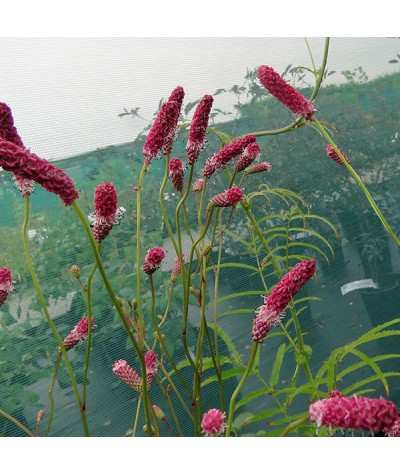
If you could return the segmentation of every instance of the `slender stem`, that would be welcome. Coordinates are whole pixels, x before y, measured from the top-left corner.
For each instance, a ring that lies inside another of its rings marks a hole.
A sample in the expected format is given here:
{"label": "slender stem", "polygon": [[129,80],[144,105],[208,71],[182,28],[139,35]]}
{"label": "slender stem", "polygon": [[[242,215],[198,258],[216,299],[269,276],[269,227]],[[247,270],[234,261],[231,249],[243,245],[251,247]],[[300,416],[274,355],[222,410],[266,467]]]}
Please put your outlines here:
{"label": "slender stem", "polygon": [[[82,404],[85,411],[86,409],[87,378],[91,348],[92,328],[92,318],[91,295],[91,283],[95,272],[97,268],[97,262],[95,262],[87,278],[85,290],[86,296],[86,302],[88,322],[88,332],[87,337],[86,352],[84,364],[84,370],[82,388]],[[101,247],[101,243],[98,243],[98,251],[100,254]]]}
{"label": "slender stem", "polygon": [[29,202],[29,195],[25,195],[25,214],[22,229],[22,238],[26,261],[29,269],[34,286],[46,320],[58,343],[59,349],[63,355],[69,376],[80,412],[83,427],[84,435],[89,437],[89,432],[85,413],[82,407],[82,403],[73,371],[62,340],[52,320],[47,307],[32,261],[29,248],[27,228],[29,220],[30,203]]}
{"label": "slender stem", "polygon": [[[97,248],[97,244],[93,236],[88,222],[79,205],[74,200],[72,206],[83,226],[87,235],[89,241],[101,275],[105,286],[114,305],[131,342],[135,349],[140,361],[141,369],[143,375],[146,375],[146,367],[143,352],[136,339],[126,319],[121,306],[114,292],[107,276],[105,272],[99,252]],[[148,391],[146,378],[143,378],[143,393],[146,421],[148,428],[148,434],[152,436],[150,413]],[[137,297],[138,303],[140,299],[139,294]],[[144,341],[142,344],[144,348]]]}
{"label": "slender stem", "polygon": [[279,435],[279,437],[284,437],[291,431],[295,429],[300,426],[309,421],[310,417],[310,415],[309,414],[305,414],[305,415],[294,421],[285,428]]}
{"label": "slender stem", "polygon": [[186,382],[182,376],[170,354],[166,345],[165,346],[164,338],[160,331],[158,323],[156,319],[154,310],[155,308],[155,290],[154,286],[153,275],[149,273],[149,280],[151,292],[151,309],[150,313],[155,331],[156,331],[158,343],[162,351],[166,356],[173,369],[175,373],[179,378],[187,391],[190,397],[191,393],[189,388]]}
{"label": "slender stem", "polygon": [[[145,339],[144,332],[144,322],[142,310],[141,289],[141,194],[145,172],[147,171],[148,165],[144,163],[141,170],[139,178],[139,183],[137,189],[136,234],[136,266],[137,288],[137,304],[138,320],[140,340],[140,347],[143,351],[144,339]],[[146,403],[146,396],[145,401]],[[151,427],[150,430],[151,433]]]}
{"label": "slender stem", "polygon": [[400,248],[400,241],[384,217],[377,204],[368,190],[360,177],[343,155],[340,150],[333,141],[321,123],[316,119],[314,121],[319,130],[326,139],[333,147],[335,151],[340,158],[342,163],[347,169],[356,182],[360,187],[364,193],[371,206],[378,217],[389,234]]}
{"label": "slender stem", "polygon": [[[171,412],[173,418],[180,437],[183,437],[183,433],[178,419],[176,415],[176,413],[170,400],[169,393],[164,389],[160,380],[157,376],[156,380],[162,393],[163,393],[165,399]],[[173,436],[173,434],[172,430],[169,425],[168,425],[171,436]],[[192,417],[190,413],[189,411],[189,415]]]}
{"label": "slender stem", "polygon": [[16,419],[12,416],[6,412],[1,409],[0,410],[0,415],[1,415],[7,419],[12,422],[16,425],[27,434],[32,437],[35,437],[35,434],[32,432]]}
{"label": "slender stem", "polygon": [[50,403],[50,410],[49,417],[45,434],[46,438],[48,436],[53,418],[54,414],[54,404],[53,391],[57,376],[59,367],[61,361],[62,355],[61,353],[58,353],[57,359],[51,384],[48,392]]}
{"label": "slender stem", "polygon": [[241,379],[231,397],[228,416],[227,425],[225,436],[229,438],[232,427],[233,418],[235,410],[235,405],[236,399],[239,394],[249,375],[252,369],[253,365],[257,352],[259,343],[253,341],[251,353],[249,359],[246,369]]}
{"label": "slender stem", "polygon": [[134,424],[132,432],[132,437],[135,437],[136,433],[138,420],[139,416],[140,409],[142,398],[142,394],[140,394],[138,398],[137,408],[135,416]]}

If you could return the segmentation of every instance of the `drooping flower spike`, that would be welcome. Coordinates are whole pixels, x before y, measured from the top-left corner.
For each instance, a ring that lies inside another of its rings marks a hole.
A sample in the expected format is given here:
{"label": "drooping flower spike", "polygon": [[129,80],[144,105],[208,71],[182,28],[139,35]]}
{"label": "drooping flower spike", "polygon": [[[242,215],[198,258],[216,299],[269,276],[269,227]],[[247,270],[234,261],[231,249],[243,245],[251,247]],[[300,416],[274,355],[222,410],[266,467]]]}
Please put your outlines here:
{"label": "drooping flower spike", "polygon": [[106,182],[97,186],[94,193],[94,212],[88,216],[93,226],[93,234],[96,241],[101,242],[108,236],[113,226],[118,225],[124,215],[125,209],[117,206],[117,199],[118,201],[116,190],[113,184]]}
{"label": "drooping flower spike", "polygon": [[20,147],[25,148],[24,144],[15,127],[11,109],[6,103],[0,102],[0,138],[7,141],[11,142]]}
{"label": "drooping flower spike", "polygon": [[191,165],[197,161],[200,153],[205,143],[207,129],[210,113],[214,99],[211,95],[206,94],[202,97],[197,106],[192,119],[188,141],[186,145],[187,157],[188,164]]}
{"label": "drooping flower spike", "polygon": [[[327,156],[335,161],[342,166],[345,166],[342,160],[338,154],[336,152],[334,148],[331,144],[327,144],[326,147],[326,152]],[[340,149],[339,150],[343,156],[347,163],[350,163],[350,160],[344,152]]]}
{"label": "drooping flower spike", "polygon": [[250,166],[248,167],[244,170],[244,174],[247,175],[269,171],[272,167],[272,165],[268,162],[262,162]]}
{"label": "drooping flower spike", "polygon": [[[89,322],[88,317],[85,316],[77,323],[73,329],[67,336],[63,341],[63,346],[67,351],[75,346],[80,342],[86,338],[89,330]],[[94,320],[95,319],[91,318],[92,328],[94,328]]]}
{"label": "drooping flower spike", "polygon": [[256,137],[250,134],[243,137],[237,139],[226,146],[207,160],[203,170],[203,175],[208,178],[216,171],[226,166],[228,162],[237,156],[241,154],[250,143],[256,142]]}
{"label": "drooping flower spike", "polygon": [[145,158],[145,163],[149,165],[152,159],[156,158],[163,149],[163,147],[169,148],[169,146],[172,142],[176,132],[176,129],[180,114],[181,104],[175,99],[179,99],[179,91],[174,90],[173,93],[173,100],[169,100],[163,104],[150,130],[145,142],[143,149],[143,154]]}
{"label": "drooping flower spike", "polygon": [[[7,104],[0,102],[0,138],[15,144],[20,147],[25,148],[22,140],[18,133],[16,128],[14,125],[14,121],[10,107]],[[33,180],[22,177],[15,172],[14,173],[14,184],[21,192],[23,197],[32,193],[34,188],[34,184]]]}
{"label": "drooping flower spike", "polygon": [[[113,366],[113,371],[123,382],[131,387],[136,391],[141,392],[143,388],[143,384],[142,377],[128,364],[126,360],[116,360]],[[157,361],[157,354],[152,350],[146,351],[145,358],[146,371],[147,375],[146,380],[148,388],[149,388],[156,373],[158,368]]]}
{"label": "drooping flower spike", "polygon": [[201,427],[205,436],[214,436],[223,434],[227,425],[226,425],[225,421],[226,415],[217,409],[213,408],[204,414],[202,420]]}
{"label": "drooping flower spike", "polygon": [[313,104],[300,93],[292,86],[285,81],[273,68],[266,65],[264,65],[258,68],[258,76],[259,80],[266,90],[292,111],[297,117],[302,117],[312,122],[315,110]]}
{"label": "drooping flower spike", "polygon": [[260,155],[261,149],[260,145],[256,142],[252,142],[246,147],[238,161],[235,164],[234,168],[235,172],[239,172],[245,169],[251,165]]}
{"label": "drooping flower spike", "polygon": [[282,318],[282,313],[295,295],[307,281],[311,279],[316,269],[314,260],[303,260],[295,265],[282,279],[274,288],[265,300],[264,304],[258,310],[258,314],[254,322],[252,332],[252,339],[258,343],[262,343],[267,334],[273,326],[280,322]]}
{"label": "drooping flower spike", "polygon": [[[173,269],[171,273],[171,281],[174,282],[177,280],[181,273],[181,264],[178,256],[176,256],[175,259],[175,263]],[[182,259],[184,263],[187,257],[187,256],[184,252],[182,255]]]}
{"label": "drooping flower spike", "polygon": [[0,165],[5,170],[15,173],[20,178],[33,180],[40,185],[46,190],[59,196],[66,206],[70,206],[79,196],[72,181],[64,171],[56,167],[45,159],[41,158],[24,148],[20,147],[9,141],[0,139]]}
{"label": "drooping flower spike", "polygon": [[0,307],[4,303],[7,298],[9,293],[14,289],[12,279],[12,274],[10,269],[5,267],[4,268],[0,268]]}
{"label": "drooping flower spike", "polygon": [[142,390],[142,379],[134,369],[128,364],[126,360],[121,359],[114,362],[113,371],[124,383],[128,385],[135,390],[139,392]]}
{"label": "drooping flower spike", "polygon": [[156,247],[149,249],[145,258],[143,266],[143,271],[149,275],[153,273],[158,269],[159,269],[165,256],[165,250],[160,247]]}
{"label": "drooping flower spike", "polygon": [[234,187],[229,189],[222,193],[220,193],[211,198],[207,207],[207,211],[214,207],[227,207],[234,206],[242,200],[243,193],[242,189],[238,187]]}
{"label": "drooping flower spike", "polygon": [[399,418],[397,408],[393,402],[380,398],[357,397],[357,396],[348,397],[341,395],[317,401],[309,406],[310,421],[316,422],[317,427],[324,426],[336,428],[371,431],[373,433],[390,430]]}
{"label": "drooping flower spike", "polygon": [[169,178],[174,188],[178,191],[182,191],[184,184],[184,166],[182,161],[178,158],[171,158],[169,162]]}

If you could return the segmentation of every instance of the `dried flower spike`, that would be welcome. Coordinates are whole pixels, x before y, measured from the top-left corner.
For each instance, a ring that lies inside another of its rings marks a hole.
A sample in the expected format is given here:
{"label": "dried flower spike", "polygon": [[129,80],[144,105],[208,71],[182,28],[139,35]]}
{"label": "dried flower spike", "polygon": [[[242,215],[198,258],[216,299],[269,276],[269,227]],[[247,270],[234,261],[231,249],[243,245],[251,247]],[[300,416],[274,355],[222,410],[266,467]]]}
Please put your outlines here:
{"label": "dried flower spike", "polygon": [[226,426],[225,419],[226,415],[219,410],[214,408],[209,410],[208,412],[204,414],[202,420],[201,427],[206,436],[210,436],[221,435],[225,430]]}
{"label": "dried flower spike", "polygon": [[201,192],[203,189],[204,183],[204,179],[200,178],[195,181],[192,188],[193,190],[193,192]]}
{"label": "dried flower spike", "polygon": [[253,324],[252,339],[258,343],[262,343],[265,337],[272,327],[281,321],[281,314],[295,295],[308,280],[310,280],[316,269],[314,260],[303,260],[291,269],[273,289],[270,294],[265,300],[264,304],[258,310],[258,314]]}
{"label": "dried flower spike", "polygon": [[250,166],[244,170],[244,174],[247,175],[253,174],[256,173],[260,173],[265,171],[269,171],[272,167],[272,165],[268,162],[263,162]]}
{"label": "dried flower spike", "polygon": [[74,278],[79,279],[80,277],[80,268],[76,265],[74,265],[70,267],[70,272]]}
{"label": "dried flower spike", "polygon": [[186,145],[187,157],[188,164],[191,165],[197,161],[200,153],[205,143],[205,140],[210,113],[214,98],[210,95],[206,94],[201,99],[197,106],[192,119],[188,141]]}
{"label": "dried flower spike", "polygon": [[169,164],[169,178],[174,188],[178,191],[182,191],[184,184],[184,167],[183,163],[180,159],[175,157],[170,159]]}
{"label": "dried flower spike", "polygon": [[309,406],[310,421],[316,422],[317,426],[338,427],[345,429],[362,430],[367,430],[373,433],[388,430],[398,419],[398,412],[394,403],[383,398],[351,397],[340,396],[342,397],[334,397],[317,401]]}
{"label": "dried flower spike", "polygon": [[313,104],[294,88],[289,84],[271,67],[265,65],[258,68],[258,77],[260,82],[270,94],[274,96],[297,116],[312,121],[315,110]]}
{"label": "dried flower spike", "polygon": [[[84,339],[85,339],[88,333],[88,317],[85,316],[76,324],[74,328],[63,341],[63,346],[67,351],[75,346]],[[94,320],[95,319],[91,318],[92,328],[94,327]]]}
{"label": "dried flower spike", "polygon": [[242,198],[243,194],[242,190],[238,187],[234,187],[229,189],[222,193],[215,195],[210,201],[208,205],[207,210],[208,211],[213,207],[228,207],[236,205]]}
{"label": "dried flower spike", "polygon": [[241,154],[250,143],[256,142],[256,137],[253,135],[247,135],[237,139],[226,146],[218,152],[211,157],[207,159],[205,166],[203,170],[203,175],[208,178],[217,170],[222,168],[226,166],[229,161],[235,157]]}
{"label": "dried flower spike", "polygon": [[64,171],[56,167],[46,160],[11,142],[6,140],[0,139],[0,165],[4,170],[13,172],[18,175],[18,178],[32,180],[36,182],[49,192],[57,194],[62,200],[66,206],[70,206],[78,197],[78,193],[72,181]]}
{"label": "dried flower spike", "polygon": [[235,172],[239,172],[243,170],[248,167],[252,162],[258,158],[261,152],[261,147],[257,142],[253,142],[246,147],[238,161],[236,163],[234,167]]}
{"label": "dried flower spike", "polygon": [[149,249],[144,261],[143,268],[144,272],[149,275],[156,271],[156,270],[160,268],[162,262],[165,256],[165,252],[162,248],[158,247],[153,248]]}
{"label": "dried flower spike", "polygon": [[12,275],[11,270],[5,267],[4,268],[0,268],[0,307],[5,301],[10,291],[14,289],[12,281]]}
{"label": "dried flower spike", "polygon": [[[345,166],[342,160],[338,154],[336,152],[334,148],[331,144],[327,144],[326,146],[326,150],[327,156],[335,161],[342,166]],[[339,150],[348,164],[350,161],[346,154],[340,149]]]}
{"label": "dried flower spike", "polygon": [[113,366],[113,372],[125,383],[135,390],[139,392],[142,390],[142,379],[138,374],[126,361],[121,359],[116,361]]}

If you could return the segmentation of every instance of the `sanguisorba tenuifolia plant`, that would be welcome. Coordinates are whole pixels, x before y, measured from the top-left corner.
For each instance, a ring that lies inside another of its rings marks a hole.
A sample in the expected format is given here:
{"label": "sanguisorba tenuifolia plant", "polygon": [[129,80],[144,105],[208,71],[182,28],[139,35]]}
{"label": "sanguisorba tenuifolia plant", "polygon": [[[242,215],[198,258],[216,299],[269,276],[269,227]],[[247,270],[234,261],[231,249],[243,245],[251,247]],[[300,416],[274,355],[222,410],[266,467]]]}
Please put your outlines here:
{"label": "sanguisorba tenuifolia plant", "polygon": [[[199,436],[240,436],[257,421],[267,428],[258,435],[309,435],[334,433],[336,429],[382,433],[388,436],[398,436],[400,423],[396,406],[389,399],[361,397],[371,382],[380,381],[389,397],[388,378],[400,374],[381,370],[379,362],[398,355],[368,356],[359,348],[367,342],[400,334],[399,330],[387,330],[400,319],[392,320],[372,329],[344,347],[335,349],[314,375],[311,369],[312,348],[308,344],[301,324],[309,301],[318,297],[302,297],[301,292],[318,273],[318,259],[329,260],[334,251],[329,241],[338,232],[328,219],[311,212],[299,194],[274,183],[273,161],[262,161],[262,147],[257,138],[308,126],[317,130],[326,140],[321,146],[329,158],[346,168],[363,191],[373,209],[395,242],[399,241],[343,151],[339,149],[316,116],[319,112],[314,105],[325,71],[329,42],[327,38],[322,67],[315,71],[316,85],[309,100],[285,81],[271,66],[263,65],[258,70],[259,83],[294,114],[294,121],[282,129],[249,132],[242,137],[231,137],[209,125],[214,98],[207,93],[200,99],[190,123],[179,124],[185,94],[183,87],[177,86],[161,106],[143,145],[143,163],[131,202],[125,202],[119,207],[116,186],[108,182],[97,184],[94,195],[93,212],[86,216],[78,204],[79,194],[72,180],[60,169],[27,149],[18,134],[9,105],[0,102],[0,167],[10,172],[25,201],[25,216],[22,225],[22,239],[27,263],[44,316],[58,344],[53,377],[49,390],[46,436],[51,435],[52,420],[56,409],[53,394],[58,370],[62,361],[66,365],[81,419],[84,436],[90,435],[86,414],[91,410],[86,397],[87,379],[93,330],[102,323],[92,311],[92,277],[98,272],[137,357],[135,364],[120,358],[109,369],[138,395],[133,425],[125,429],[133,436],[140,435],[138,420],[144,418],[143,432],[149,436],[162,435],[162,421],[170,437],[192,435]],[[34,183],[59,196],[66,206],[73,208],[93,251],[93,267],[83,282],[79,262],[71,263],[70,271],[85,296],[86,312],[67,335],[62,337],[50,316],[30,252],[27,236],[31,195]],[[136,293],[126,302],[117,295],[105,270],[101,255],[101,246],[132,204],[136,206],[135,261],[132,265],[136,270]],[[158,193],[159,211],[174,250],[172,271],[168,276],[168,301],[159,315],[160,290],[155,280],[165,273],[162,266],[166,253],[162,242],[150,242],[142,231],[142,195],[152,163],[157,158],[164,160],[164,176]],[[219,318],[228,313],[241,313],[247,322],[249,354],[245,357],[221,326]],[[173,299],[179,302],[180,314],[179,330],[183,359],[176,361],[165,339],[165,329],[177,323],[171,321],[170,306]],[[220,295],[220,278],[225,274],[249,272],[250,289],[240,289],[229,295]],[[78,384],[68,356],[70,348],[85,344],[86,350],[82,384]],[[276,351],[272,368],[263,367],[260,349],[278,334],[285,340]],[[4,266],[0,271],[0,306],[13,288],[12,270]],[[271,406],[267,411],[243,411],[248,403],[256,403],[257,398],[268,398]],[[367,367],[373,372],[366,378],[360,373],[358,382],[343,388],[343,378]],[[239,255],[247,258],[227,262],[223,259],[226,243],[234,243]],[[174,140],[188,129],[184,157],[174,152]],[[222,147],[202,159],[207,152],[207,134],[215,134]],[[282,385],[279,376],[284,360],[293,370],[291,380]],[[173,189],[178,199],[173,211],[166,205],[165,190]],[[188,342],[189,314],[197,323],[195,344]],[[30,430],[0,408],[0,414],[32,436],[40,434]],[[291,403],[300,395],[303,412],[292,414]],[[253,174],[264,174],[263,186],[252,188]],[[165,401],[153,403],[152,389],[156,386]],[[219,303],[231,300],[233,311],[220,312]],[[257,389],[249,390],[246,383],[250,375],[259,382]],[[348,356],[359,358],[359,363],[339,366]],[[325,226],[328,238],[312,227],[315,222]],[[246,300],[255,296],[260,299],[257,310]],[[211,404],[204,396],[211,386],[214,397]],[[309,240],[296,240],[299,235],[308,236]],[[38,424],[45,414],[41,411]]]}

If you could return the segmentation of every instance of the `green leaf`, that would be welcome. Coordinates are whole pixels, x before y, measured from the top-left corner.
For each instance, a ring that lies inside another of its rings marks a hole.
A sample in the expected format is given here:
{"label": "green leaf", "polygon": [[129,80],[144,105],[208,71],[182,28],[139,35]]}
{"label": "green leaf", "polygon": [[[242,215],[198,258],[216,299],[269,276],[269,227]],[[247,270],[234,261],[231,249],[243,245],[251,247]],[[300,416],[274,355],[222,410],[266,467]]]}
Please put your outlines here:
{"label": "green leaf", "polygon": [[[222,381],[223,380],[229,379],[235,377],[244,373],[246,368],[244,366],[242,367],[236,368],[222,372],[221,377]],[[201,387],[204,387],[214,382],[218,381],[218,377],[216,375],[211,377],[210,377],[205,380],[201,383]]]}
{"label": "green leaf", "polygon": [[258,389],[251,392],[245,396],[239,401],[235,404],[235,409],[238,409],[249,402],[258,397],[270,394],[272,392],[272,388],[268,387],[265,387]]}
{"label": "green leaf", "polygon": [[271,387],[275,387],[278,384],[279,380],[280,371],[283,361],[285,354],[286,348],[286,344],[284,343],[279,346],[279,347],[277,351],[275,361],[272,369],[269,383]]}
{"label": "green leaf", "polygon": [[370,358],[362,352],[356,349],[352,348],[353,349],[349,349],[349,352],[359,357],[361,361],[365,362],[376,374],[382,383],[385,389],[386,395],[389,396],[389,386],[387,381],[383,373],[377,364]]}
{"label": "green leaf", "polygon": [[213,329],[217,334],[224,342],[237,363],[242,364],[242,358],[240,354],[237,350],[233,342],[226,332],[219,326],[215,328],[213,323],[206,322],[208,327]]}
{"label": "green leaf", "polygon": [[[352,394],[356,391],[355,390],[365,385],[380,379],[379,377],[375,375],[364,379],[357,382],[341,390],[341,391],[344,395],[348,394]],[[400,372],[387,372],[383,373],[385,378],[389,377],[400,376]]]}
{"label": "green leaf", "polygon": [[236,431],[240,431],[243,427],[247,425],[249,420],[255,415],[250,412],[247,411],[240,414],[236,417],[234,418],[233,423],[233,429]]}
{"label": "green leaf", "polygon": [[230,294],[225,296],[218,299],[217,298],[217,303],[219,303],[223,301],[239,297],[241,297],[249,295],[257,295],[261,296],[265,294],[265,289],[261,290],[253,291],[246,291]]}

